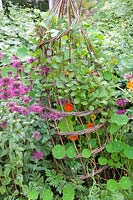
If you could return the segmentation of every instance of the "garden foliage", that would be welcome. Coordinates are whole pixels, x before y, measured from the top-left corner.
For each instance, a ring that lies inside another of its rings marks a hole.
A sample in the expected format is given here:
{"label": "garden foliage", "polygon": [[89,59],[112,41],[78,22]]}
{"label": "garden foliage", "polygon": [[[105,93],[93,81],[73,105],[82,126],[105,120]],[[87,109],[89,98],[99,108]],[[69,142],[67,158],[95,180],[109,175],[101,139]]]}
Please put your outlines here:
{"label": "garden foliage", "polygon": [[[132,135],[132,104],[133,98],[132,94],[133,90],[132,60],[130,27],[131,13],[130,2],[117,0],[115,5],[114,1],[107,1],[104,5],[98,4],[98,11],[87,21],[82,17],[78,23],[73,24],[69,24],[66,18],[51,17],[46,13],[38,11],[20,10],[15,13],[16,7],[10,8],[10,19],[4,13],[0,14],[3,18],[1,34],[0,71],[0,174],[1,179],[0,186],[0,194],[1,200],[18,200],[27,199],[34,200],[38,199],[49,200],[55,199],[72,200],[104,200],[115,199],[126,200],[131,199],[131,163],[133,158]],[[36,21],[35,35],[32,32],[31,39],[24,33],[34,25],[33,16]],[[122,12],[119,14],[119,4],[121,4]],[[11,28],[15,28],[15,36]],[[18,15],[20,20],[18,25]],[[127,29],[121,28],[127,26]]]}

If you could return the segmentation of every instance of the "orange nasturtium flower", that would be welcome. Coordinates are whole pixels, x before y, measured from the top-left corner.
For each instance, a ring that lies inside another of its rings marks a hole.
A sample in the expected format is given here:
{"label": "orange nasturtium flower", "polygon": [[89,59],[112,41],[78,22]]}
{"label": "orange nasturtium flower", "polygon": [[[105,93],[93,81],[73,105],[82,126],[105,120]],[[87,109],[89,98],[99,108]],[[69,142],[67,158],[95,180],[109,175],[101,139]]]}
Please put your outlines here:
{"label": "orange nasturtium flower", "polygon": [[78,139],[78,135],[74,135],[67,137],[72,141],[76,141]]}
{"label": "orange nasturtium flower", "polygon": [[133,79],[131,79],[127,84],[127,88],[133,90]]}
{"label": "orange nasturtium flower", "polygon": [[69,112],[73,110],[73,107],[71,103],[66,103],[64,107],[64,110],[68,112]]}
{"label": "orange nasturtium flower", "polygon": [[91,128],[95,125],[93,123],[89,122],[87,126],[89,128]]}

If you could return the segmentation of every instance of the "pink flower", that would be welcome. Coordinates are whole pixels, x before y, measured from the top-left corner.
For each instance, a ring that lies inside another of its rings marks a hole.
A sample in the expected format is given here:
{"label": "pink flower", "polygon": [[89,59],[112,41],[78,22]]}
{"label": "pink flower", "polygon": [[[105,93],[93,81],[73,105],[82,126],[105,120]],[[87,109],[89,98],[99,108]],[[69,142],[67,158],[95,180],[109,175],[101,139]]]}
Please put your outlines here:
{"label": "pink flower", "polygon": [[1,78],[0,81],[0,85],[5,87],[6,86],[7,86],[13,83],[13,78],[5,77],[3,78]]}
{"label": "pink flower", "polygon": [[27,104],[31,102],[32,98],[33,97],[29,97],[25,96],[21,98],[21,101],[25,104]]}
{"label": "pink flower", "polygon": [[19,59],[18,57],[14,56],[12,56],[12,61],[11,65],[15,68],[17,68],[21,66],[22,64],[22,63]]}
{"label": "pink flower", "polygon": [[39,105],[33,105],[30,107],[30,111],[36,113],[42,113],[43,111],[43,107]]}
{"label": "pink flower", "polygon": [[36,131],[33,133],[33,138],[38,139],[40,138],[40,133]]}
{"label": "pink flower", "polygon": [[133,74],[131,73],[128,73],[124,74],[124,79],[127,79],[128,80],[133,78]]}
{"label": "pink flower", "polygon": [[44,154],[42,151],[35,151],[33,154],[33,156],[35,160],[39,160],[43,158]]}
{"label": "pink flower", "polygon": [[117,114],[121,114],[120,115],[125,113],[126,111],[126,109],[121,109],[120,111],[120,109],[116,111]]}
{"label": "pink flower", "polygon": [[26,60],[28,61],[26,62],[31,63],[37,61],[37,59],[32,57]]}
{"label": "pink flower", "polygon": [[7,127],[7,121],[4,121],[0,123],[0,127],[4,128],[3,129]]}
{"label": "pink flower", "polygon": [[0,60],[3,56],[3,55],[0,51]]}
{"label": "pink flower", "polygon": [[130,102],[126,99],[118,99],[116,102],[117,105],[120,106],[125,106]]}

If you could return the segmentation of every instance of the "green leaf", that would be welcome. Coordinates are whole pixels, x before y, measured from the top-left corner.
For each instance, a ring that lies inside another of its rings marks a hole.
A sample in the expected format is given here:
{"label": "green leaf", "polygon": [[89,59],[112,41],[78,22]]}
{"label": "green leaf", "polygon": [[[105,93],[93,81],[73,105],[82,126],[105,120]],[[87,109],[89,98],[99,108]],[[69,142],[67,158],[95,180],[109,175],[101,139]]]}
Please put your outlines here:
{"label": "green leaf", "polygon": [[124,154],[127,158],[132,159],[133,159],[133,146],[127,146],[124,151]]}
{"label": "green leaf", "polygon": [[53,155],[56,159],[60,159],[64,158],[65,154],[65,149],[62,145],[58,144],[57,146],[56,144],[52,150]]}
{"label": "green leaf", "polygon": [[81,99],[78,98],[74,99],[74,103],[77,104],[81,103],[80,102],[80,100]]}
{"label": "green leaf", "polygon": [[38,197],[38,192],[33,190],[31,191],[29,191],[28,196],[28,198],[32,200],[36,200]]}
{"label": "green leaf", "polygon": [[107,80],[111,80],[112,78],[112,73],[109,71],[105,71],[104,74],[104,78]]}
{"label": "green leaf", "polygon": [[117,124],[113,124],[113,122],[108,128],[108,129],[111,135],[112,134],[113,134],[117,132],[120,128],[121,127]]}
{"label": "green leaf", "polygon": [[131,188],[131,182],[129,178],[129,177],[124,176],[120,179],[119,184],[119,185],[123,190],[127,190]]}
{"label": "green leaf", "polygon": [[70,158],[74,158],[76,156],[76,152],[74,146],[71,146],[67,148],[66,151],[66,155]]}
{"label": "green leaf", "polygon": [[2,77],[9,75],[8,74],[8,72],[16,72],[16,69],[12,67],[3,67],[1,71]]}
{"label": "green leaf", "polygon": [[111,192],[115,192],[118,188],[118,183],[113,179],[111,179],[107,181],[107,189],[111,191]]}
{"label": "green leaf", "polygon": [[106,150],[110,153],[114,153],[117,152],[115,153],[120,152],[124,149],[125,146],[125,143],[121,141],[111,141],[110,143],[106,145]]}
{"label": "green leaf", "polygon": [[121,115],[117,114],[113,114],[113,116],[111,118],[111,122],[119,125],[123,125],[128,123],[128,116],[125,114]]}
{"label": "green leaf", "polygon": [[91,151],[88,149],[83,149],[82,152],[82,157],[85,158],[89,158],[91,155]]}
{"label": "green leaf", "polygon": [[53,198],[53,192],[49,189],[45,189],[43,192],[43,200],[52,200]]}
{"label": "green leaf", "polygon": [[74,189],[73,185],[68,183],[69,184],[66,184],[63,190],[63,200],[74,200]]}
{"label": "green leaf", "polygon": [[19,48],[18,49],[16,53],[16,56],[22,58],[26,57],[27,55],[28,57],[28,53],[29,53],[27,48],[24,46]]}
{"label": "green leaf", "polygon": [[73,121],[69,118],[71,117],[67,117],[63,119],[58,123],[58,125],[59,129],[63,132],[65,132],[72,131],[70,132],[74,131],[73,125]]}
{"label": "green leaf", "polygon": [[6,55],[3,55],[2,59],[1,60],[2,64],[6,65],[11,63],[12,61],[13,60]]}
{"label": "green leaf", "polygon": [[103,157],[99,157],[98,159],[98,163],[101,165],[106,165],[107,163],[107,159]]}

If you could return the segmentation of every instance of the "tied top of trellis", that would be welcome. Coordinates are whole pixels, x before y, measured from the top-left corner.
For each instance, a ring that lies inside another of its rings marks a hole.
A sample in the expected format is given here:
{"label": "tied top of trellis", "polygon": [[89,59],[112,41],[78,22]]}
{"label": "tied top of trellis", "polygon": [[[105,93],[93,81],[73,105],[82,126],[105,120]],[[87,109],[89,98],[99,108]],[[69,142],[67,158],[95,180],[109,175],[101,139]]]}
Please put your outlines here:
{"label": "tied top of trellis", "polygon": [[57,18],[60,18],[64,16],[65,15],[67,15],[67,17],[69,24],[78,22],[80,19],[80,10],[78,5],[76,1],[74,0],[57,0],[57,1],[55,5],[51,10],[51,14],[53,14],[53,13],[57,15]]}
{"label": "tied top of trellis", "polygon": [[[53,42],[53,41],[57,41],[59,40],[65,35],[69,34],[71,30],[73,25],[78,23],[80,20],[80,16],[81,10],[82,0],[81,1],[79,6],[76,0],[57,0],[55,4],[51,10],[50,9],[50,14],[52,18],[51,19],[55,16],[57,16],[57,21],[60,18],[64,18],[62,17],[66,16],[68,24],[68,29],[67,29],[58,35],[47,40],[41,42],[38,46],[38,48],[43,48],[47,44],[49,44]],[[88,51],[90,55],[91,60],[92,60],[93,54],[95,58],[97,58],[97,54],[91,43],[89,38],[86,32],[82,26],[81,27],[81,32],[83,36],[86,43],[86,46]]]}

